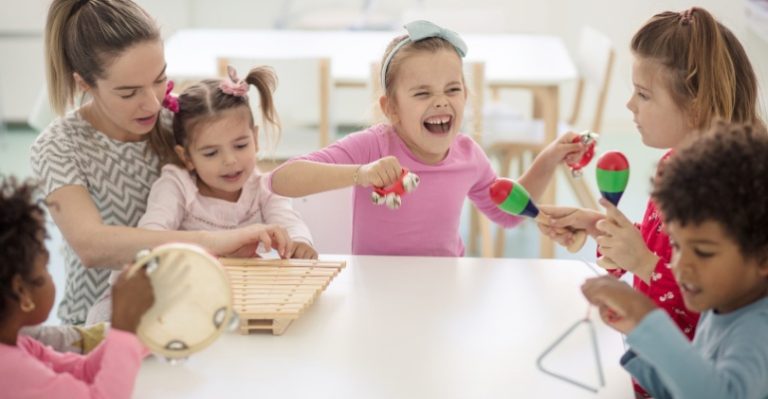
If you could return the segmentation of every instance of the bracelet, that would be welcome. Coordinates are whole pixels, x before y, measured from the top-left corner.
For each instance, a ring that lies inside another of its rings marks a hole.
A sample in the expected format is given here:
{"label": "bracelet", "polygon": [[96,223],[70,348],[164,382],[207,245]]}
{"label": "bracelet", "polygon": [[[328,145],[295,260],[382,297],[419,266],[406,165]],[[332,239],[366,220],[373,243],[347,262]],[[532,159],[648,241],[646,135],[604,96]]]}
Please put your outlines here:
{"label": "bracelet", "polygon": [[353,186],[356,186],[358,182],[359,174],[362,165],[358,165],[358,166],[355,170],[352,176],[353,184]]}

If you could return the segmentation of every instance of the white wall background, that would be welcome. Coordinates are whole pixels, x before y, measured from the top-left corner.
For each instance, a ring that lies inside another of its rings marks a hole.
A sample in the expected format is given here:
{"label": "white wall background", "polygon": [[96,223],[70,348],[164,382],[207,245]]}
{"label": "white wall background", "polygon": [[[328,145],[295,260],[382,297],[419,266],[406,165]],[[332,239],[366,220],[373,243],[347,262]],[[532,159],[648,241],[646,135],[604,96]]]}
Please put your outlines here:
{"label": "white wall background", "polygon": [[[631,91],[630,71],[632,59],[627,47],[633,32],[655,13],[665,10],[681,10],[697,4],[711,11],[741,39],[758,72],[762,88],[763,115],[767,115],[765,88],[768,83],[768,38],[762,39],[748,28],[744,5],[750,0],[700,0],[696,2],[687,0],[584,0],[578,1],[556,0],[473,0],[470,8],[466,0],[373,1],[368,21],[377,26],[396,24],[404,10],[415,8],[428,11],[437,8],[459,8],[476,17],[459,20],[453,28],[459,31],[528,32],[560,35],[571,50],[575,48],[580,26],[588,24],[608,34],[615,42],[619,53],[606,113],[605,130],[632,131],[631,117],[623,106]],[[281,21],[288,26],[304,17],[315,15],[314,24],[343,24],[353,20],[365,1],[339,0],[295,1],[271,0],[138,0],[161,23],[166,37],[178,29],[195,27],[238,28],[271,28]],[[25,121],[44,82],[42,32],[49,0],[0,0],[0,118],[7,121]],[[570,86],[563,88],[563,115],[570,109]]]}

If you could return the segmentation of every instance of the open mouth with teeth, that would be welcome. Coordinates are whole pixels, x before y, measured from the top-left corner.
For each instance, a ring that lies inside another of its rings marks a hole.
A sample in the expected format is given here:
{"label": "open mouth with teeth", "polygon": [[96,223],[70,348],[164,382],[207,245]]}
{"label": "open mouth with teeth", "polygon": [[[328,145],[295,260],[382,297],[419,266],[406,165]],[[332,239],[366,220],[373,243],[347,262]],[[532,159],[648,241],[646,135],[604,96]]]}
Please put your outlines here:
{"label": "open mouth with teeth", "polygon": [[435,117],[431,117],[426,119],[423,123],[424,128],[431,133],[440,134],[448,133],[452,126],[453,120],[452,116],[437,116]]}
{"label": "open mouth with teeth", "polygon": [[227,174],[220,176],[224,179],[230,181],[234,181],[238,179],[242,174],[242,171],[237,171],[239,172],[235,172]]}

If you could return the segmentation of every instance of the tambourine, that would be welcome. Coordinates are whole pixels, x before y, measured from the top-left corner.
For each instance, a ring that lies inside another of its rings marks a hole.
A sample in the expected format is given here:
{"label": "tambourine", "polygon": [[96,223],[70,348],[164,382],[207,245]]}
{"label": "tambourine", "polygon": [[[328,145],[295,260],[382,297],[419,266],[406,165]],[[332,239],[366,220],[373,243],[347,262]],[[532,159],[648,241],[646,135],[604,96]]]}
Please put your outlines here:
{"label": "tambourine", "polygon": [[599,136],[597,133],[587,130],[582,132],[571,141],[574,143],[580,142],[587,146],[587,150],[578,161],[571,163],[567,163],[571,171],[573,177],[578,177],[582,175],[582,168],[589,164],[593,157],[596,143]]}
{"label": "tambourine", "polygon": [[128,271],[129,275],[145,267],[153,287],[155,299],[153,306],[143,315],[136,333],[139,339],[154,353],[165,357],[170,360],[182,359],[207,347],[227,328],[234,317],[230,284],[226,273],[219,261],[199,247],[187,244],[175,243],[158,246],[150,251],[142,251]]}
{"label": "tambourine", "polygon": [[403,168],[399,180],[389,186],[383,187],[374,187],[374,190],[371,195],[372,202],[377,205],[381,205],[385,204],[388,208],[393,209],[399,208],[402,202],[401,196],[414,190],[418,185],[420,181],[419,177],[415,174],[410,172],[407,168]]}

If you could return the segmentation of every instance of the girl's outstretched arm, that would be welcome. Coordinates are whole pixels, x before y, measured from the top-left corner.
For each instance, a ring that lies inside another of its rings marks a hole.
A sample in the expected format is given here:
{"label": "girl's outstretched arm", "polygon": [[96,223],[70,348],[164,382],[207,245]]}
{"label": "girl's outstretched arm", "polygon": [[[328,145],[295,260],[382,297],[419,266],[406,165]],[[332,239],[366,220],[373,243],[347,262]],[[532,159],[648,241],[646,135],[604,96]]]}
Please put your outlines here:
{"label": "girl's outstretched arm", "polygon": [[560,137],[545,147],[543,151],[536,157],[531,165],[517,181],[526,188],[534,202],[538,202],[552,179],[559,164],[567,159],[573,158],[579,159],[587,148],[585,145],[579,142],[573,144],[573,140],[579,135],[577,133],[569,132]]}
{"label": "girl's outstretched arm", "polygon": [[382,187],[394,183],[401,175],[402,167],[395,156],[387,156],[367,164],[359,165],[353,165],[330,164],[304,160],[298,160],[287,163],[276,169],[271,175],[271,190],[276,194],[289,197],[299,197],[351,186],[361,186],[365,187],[372,186]]}
{"label": "girl's outstretched arm", "polygon": [[271,182],[271,190],[276,194],[288,197],[300,197],[355,185],[359,177],[359,170],[362,165],[346,164],[331,164],[302,160],[295,160],[278,167],[270,176]]}

